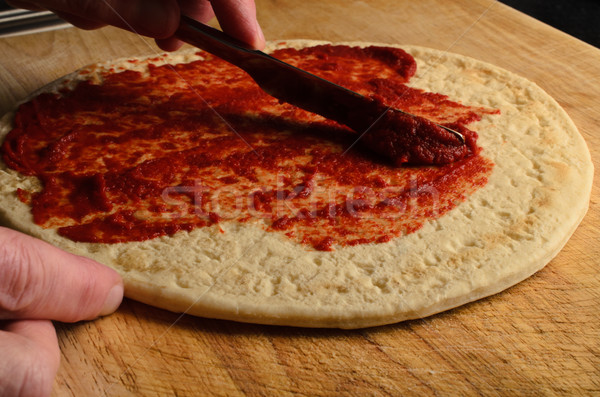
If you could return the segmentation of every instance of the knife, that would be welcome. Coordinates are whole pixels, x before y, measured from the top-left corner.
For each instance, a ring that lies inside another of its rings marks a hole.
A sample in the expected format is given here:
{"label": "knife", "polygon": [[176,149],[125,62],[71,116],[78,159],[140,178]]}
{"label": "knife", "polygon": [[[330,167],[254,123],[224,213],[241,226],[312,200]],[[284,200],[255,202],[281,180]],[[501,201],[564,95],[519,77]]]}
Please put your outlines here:
{"label": "knife", "polygon": [[9,8],[5,10],[0,11],[0,38],[41,32],[69,27],[72,25],[68,23],[49,11],[33,11]]}
{"label": "knife", "polygon": [[462,145],[466,141],[462,134],[452,129],[398,109],[392,109],[382,105],[367,97],[277,59],[261,51],[252,49],[243,43],[217,30],[182,14],[179,28],[174,35],[181,40],[206,51],[242,69],[250,75],[263,91],[280,100],[345,125],[360,134],[364,134],[388,111],[399,112],[417,120],[426,121],[428,126],[434,126],[450,132]]}

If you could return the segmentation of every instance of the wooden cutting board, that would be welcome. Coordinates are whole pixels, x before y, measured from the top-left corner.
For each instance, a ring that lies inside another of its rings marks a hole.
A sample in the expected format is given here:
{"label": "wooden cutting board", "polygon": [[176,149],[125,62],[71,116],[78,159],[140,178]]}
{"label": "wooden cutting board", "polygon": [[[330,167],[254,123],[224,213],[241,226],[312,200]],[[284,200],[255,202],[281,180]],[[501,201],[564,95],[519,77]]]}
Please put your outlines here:
{"label": "wooden cutting board", "polygon": [[[500,294],[427,319],[356,331],[320,330],[252,325],[182,316],[126,300],[116,314],[96,321],[76,324],[56,324],[63,356],[54,391],[55,396],[122,395],[454,395],[527,395],[600,394],[600,215],[598,187],[595,183],[588,215],[560,254],[544,269],[520,284]],[[268,39],[308,38],[336,41],[351,40],[417,44],[463,54],[490,62],[522,75],[539,84],[566,109],[585,138],[597,166],[600,142],[600,51],[492,0],[355,1],[343,0],[259,0],[258,16]],[[89,32],[72,29],[0,40],[0,113],[4,113],[29,92],[85,64],[117,57],[157,53],[151,40],[110,28]]]}

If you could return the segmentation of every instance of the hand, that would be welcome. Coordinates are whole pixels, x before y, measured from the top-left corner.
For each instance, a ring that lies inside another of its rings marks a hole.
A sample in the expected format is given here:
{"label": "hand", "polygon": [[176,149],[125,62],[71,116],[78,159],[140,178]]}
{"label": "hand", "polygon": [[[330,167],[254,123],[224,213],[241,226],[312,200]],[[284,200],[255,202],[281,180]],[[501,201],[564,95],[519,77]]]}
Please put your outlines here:
{"label": "hand", "polygon": [[9,4],[15,7],[33,10],[50,10],[77,27],[84,29],[95,29],[107,25],[113,25],[139,34],[157,39],[157,43],[163,50],[172,51],[180,47],[182,43],[172,37],[179,24],[180,13],[183,13],[201,22],[207,22],[216,15],[221,26],[226,33],[258,49],[263,49],[265,40],[262,31],[257,21],[254,0],[91,0],[7,0]]}
{"label": "hand", "polygon": [[46,243],[12,230],[0,227],[0,358],[0,396],[50,396],[54,378],[59,366],[60,354],[56,333],[51,321],[73,322],[93,319],[113,312],[120,305],[123,295],[122,279],[115,271],[92,260],[67,253]]}

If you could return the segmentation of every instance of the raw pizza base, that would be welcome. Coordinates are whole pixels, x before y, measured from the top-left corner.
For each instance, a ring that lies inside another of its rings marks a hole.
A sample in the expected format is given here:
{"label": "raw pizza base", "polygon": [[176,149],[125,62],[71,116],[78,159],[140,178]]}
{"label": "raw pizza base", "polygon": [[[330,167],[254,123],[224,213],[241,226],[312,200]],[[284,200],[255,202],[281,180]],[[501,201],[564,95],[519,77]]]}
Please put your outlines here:
{"label": "raw pizza base", "polygon": [[[416,232],[383,244],[370,244],[338,248],[332,252],[318,251],[252,225],[223,222],[218,225],[142,242],[111,244],[75,243],[33,223],[29,206],[18,200],[16,190],[20,187],[30,190],[39,183],[35,178],[25,177],[0,164],[0,222],[77,254],[88,256],[114,268],[123,276],[127,297],[161,308],[200,316],[256,323],[314,327],[356,328],[386,324],[428,316],[504,290],[540,270],[559,252],[586,213],[592,185],[593,167],[586,144],[565,111],[537,85],[503,69],[463,56],[415,46],[401,46],[418,60],[418,70],[409,85],[446,95],[463,104],[501,109],[501,115],[487,116],[469,127],[477,131],[484,156],[496,163],[488,184],[441,218],[427,224]],[[140,70],[144,65],[119,62],[85,68],[88,73],[77,72],[53,83],[32,95],[74,85],[77,81],[97,77],[96,71],[117,67]],[[169,62],[176,63],[197,58],[192,51],[170,54]],[[0,139],[10,132],[13,114],[7,114],[0,123]],[[285,42],[285,46],[303,47],[324,42],[299,40]],[[276,48],[279,44],[271,43],[266,51]],[[340,43],[365,46],[373,43]]]}

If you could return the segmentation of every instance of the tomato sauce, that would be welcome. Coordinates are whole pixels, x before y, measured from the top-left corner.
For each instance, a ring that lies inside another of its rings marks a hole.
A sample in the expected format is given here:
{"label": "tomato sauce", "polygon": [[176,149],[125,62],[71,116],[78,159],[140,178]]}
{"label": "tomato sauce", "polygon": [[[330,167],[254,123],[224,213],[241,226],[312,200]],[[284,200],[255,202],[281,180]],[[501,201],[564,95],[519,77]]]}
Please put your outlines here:
{"label": "tomato sauce", "polygon": [[[204,59],[185,64],[150,66],[147,74],[135,71],[105,72],[101,84],[85,81],[59,94],[42,94],[18,108],[14,127],[1,147],[5,164],[21,173],[41,179],[42,191],[19,191],[19,199],[31,205],[34,222],[75,241],[107,243],[141,241],[201,227],[237,222],[251,224],[318,250],[330,250],[345,246],[382,243],[419,229],[425,222],[441,217],[486,183],[493,166],[476,145],[476,133],[467,129],[468,124],[495,110],[464,106],[441,94],[424,92],[406,85],[417,69],[412,57],[400,49],[376,47],[362,49],[343,46],[318,46],[301,50],[287,49],[275,51],[274,56],[381,102],[455,128],[466,135],[468,152],[460,160],[441,166],[394,166],[356,143],[356,134],[344,126],[284,103],[264,94],[244,72],[211,55],[203,54]],[[436,156],[436,152],[422,146],[421,156]]]}

